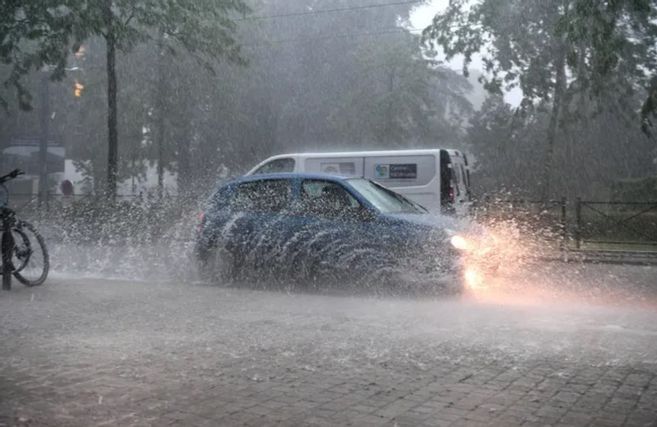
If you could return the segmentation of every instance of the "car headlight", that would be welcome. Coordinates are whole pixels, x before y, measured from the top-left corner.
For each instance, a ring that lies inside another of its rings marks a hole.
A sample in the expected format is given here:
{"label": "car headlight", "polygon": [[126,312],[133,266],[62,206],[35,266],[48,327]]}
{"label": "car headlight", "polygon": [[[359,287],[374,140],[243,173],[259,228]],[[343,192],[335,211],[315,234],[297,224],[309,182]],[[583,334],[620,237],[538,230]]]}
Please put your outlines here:
{"label": "car headlight", "polygon": [[465,238],[461,236],[457,235],[455,235],[450,238],[450,242],[453,247],[458,250],[465,251],[469,251],[472,247],[471,243]]}

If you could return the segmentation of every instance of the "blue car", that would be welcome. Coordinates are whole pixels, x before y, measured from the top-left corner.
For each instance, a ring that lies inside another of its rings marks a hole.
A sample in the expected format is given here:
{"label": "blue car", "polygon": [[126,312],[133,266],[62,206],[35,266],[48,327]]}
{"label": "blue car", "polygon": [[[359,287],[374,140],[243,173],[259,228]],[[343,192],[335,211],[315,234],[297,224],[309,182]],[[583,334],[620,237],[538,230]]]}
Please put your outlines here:
{"label": "blue car", "polygon": [[360,284],[377,289],[407,289],[413,286],[459,293],[461,289],[461,265],[459,253],[450,243],[450,230],[456,227],[453,219],[429,214],[426,209],[377,183],[361,178],[343,178],[330,175],[282,173],[244,177],[220,186],[210,198],[201,217],[195,252],[205,278],[223,281],[246,280],[267,283],[296,283],[300,286],[353,285]]}

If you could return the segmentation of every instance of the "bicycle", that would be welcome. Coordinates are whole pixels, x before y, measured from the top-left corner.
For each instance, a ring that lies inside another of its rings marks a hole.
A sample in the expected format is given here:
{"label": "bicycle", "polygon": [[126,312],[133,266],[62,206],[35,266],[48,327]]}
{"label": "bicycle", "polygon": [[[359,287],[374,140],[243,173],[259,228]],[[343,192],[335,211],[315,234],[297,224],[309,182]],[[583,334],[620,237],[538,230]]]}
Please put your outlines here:
{"label": "bicycle", "polygon": [[47,277],[49,269],[49,255],[42,237],[31,224],[16,217],[16,213],[8,207],[9,192],[4,184],[9,181],[25,173],[17,169],[4,176],[0,177],[0,215],[2,227],[1,251],[2,255],[1,260],[2,289],[11,290],[11,279],[12,275],[20,282],[27,286],[37,286],[43,284]]}

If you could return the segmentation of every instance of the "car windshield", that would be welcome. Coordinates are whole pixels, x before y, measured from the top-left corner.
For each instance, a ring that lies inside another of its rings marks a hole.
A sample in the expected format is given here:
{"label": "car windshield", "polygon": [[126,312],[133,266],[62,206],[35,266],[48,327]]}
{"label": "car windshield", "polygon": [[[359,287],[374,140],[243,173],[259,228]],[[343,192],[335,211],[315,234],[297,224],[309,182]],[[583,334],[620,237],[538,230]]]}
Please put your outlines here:
{"label": "car windshield", "polygon": [[427,213],[426,209],[398,194],[380,185],[366,179],[358,178],[354,179],[349,179],[348,182],[368,201],[382,213]]}

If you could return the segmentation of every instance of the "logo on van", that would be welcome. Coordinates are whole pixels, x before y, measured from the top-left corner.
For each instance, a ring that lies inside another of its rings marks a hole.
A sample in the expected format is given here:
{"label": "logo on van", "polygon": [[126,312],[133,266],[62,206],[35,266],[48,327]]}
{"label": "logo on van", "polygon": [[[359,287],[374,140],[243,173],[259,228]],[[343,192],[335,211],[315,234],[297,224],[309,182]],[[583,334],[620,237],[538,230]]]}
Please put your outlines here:
{"label": "logo on van", "polygon": [[376,164],[374,170],[374,175],[375,179],[417,179],[417,164]]}
{"label": "logo on van", "polygon": [[374,174],[375,178],[385,179],[389,178],[389,165],[381,164],[376,164],[374,170]]}
{"label": "logo on van", "polygon": [[389,166],[389,177],[392,179],[417,179],[417,164],[394,164]]}

